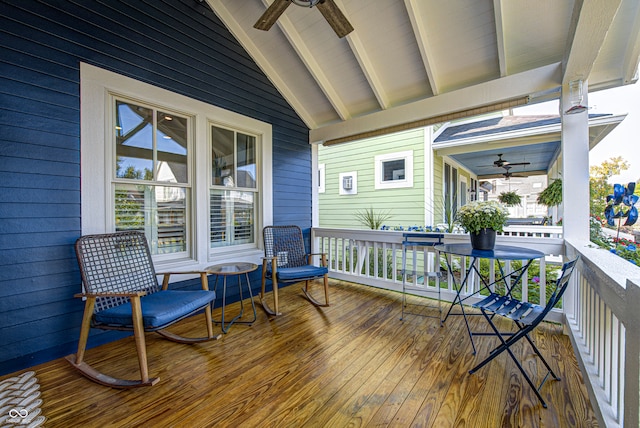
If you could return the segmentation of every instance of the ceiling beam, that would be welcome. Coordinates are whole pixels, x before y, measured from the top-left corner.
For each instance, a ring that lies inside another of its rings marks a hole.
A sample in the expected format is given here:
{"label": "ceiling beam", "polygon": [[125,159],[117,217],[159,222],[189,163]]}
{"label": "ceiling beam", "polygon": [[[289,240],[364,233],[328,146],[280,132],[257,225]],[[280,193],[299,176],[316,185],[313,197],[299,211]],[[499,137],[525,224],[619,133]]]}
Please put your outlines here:
{"label": "ceiling beam", "polygon": [[575,0],[568,41],[563,62],[563,74],[562,82],[565,86],[572,80],[588,80],[589,76],[610,28],[621,4],[621,0],[605,0],[595,1]]}
{"label": "ceiling beam", "polygon": [[498,54],[499,69],[500,73],[500,77],[505,77],[507,74],[507,67],[505,46],[505,42],[504,23],[502,5],[502,0],[493,0],[494,11],[494,15],[496,32],[496,38]]}
{"label": "ceiling beam", "polygon": [[353,136],[369,131],[387,128],[433,117],[463,111],[525,96],[529,94],[551,89],[560,85],[561,77],[560,63],[556,63],[521,73],[497,79],[480,84],[410,103],[398,106],[382,111],[354,118],[350,120],[310,130],[310,143],[322,143],[326,141]]}
{"label": "ceiling beam", "polygon": [[[306,44],[303,40],[291,21],[286,14],[282,14],[276,22],[279,27],[306,67],[338,115],[343,120],[349,120],[351,116],[346,106],[320,65],[316,60]],[[274,0],[262,0],[263,4],[268,8]]]}
{"label": "ceiling beam", "polygon": [[431,50],[429,46],[426,27],[422,18],[422,14],[418,11],[419,5],[419,0],[405,0],[405,5],[412,27],[425,69],[431,90],[434,96],[439,94],[440,90],[435,75],[435,71],[432,64],[435,64]]}
{"label": "ceiling beam", "polygon": [[206,0],[211,8],[218,17],[225,25],[261,69],[264,73],[310,129],[317,127],[318,125],[304,105],[297,97],[286,82],[279,75],[271,63],[262,53],[253,42],[244,29],[231,14],[220,0]]}

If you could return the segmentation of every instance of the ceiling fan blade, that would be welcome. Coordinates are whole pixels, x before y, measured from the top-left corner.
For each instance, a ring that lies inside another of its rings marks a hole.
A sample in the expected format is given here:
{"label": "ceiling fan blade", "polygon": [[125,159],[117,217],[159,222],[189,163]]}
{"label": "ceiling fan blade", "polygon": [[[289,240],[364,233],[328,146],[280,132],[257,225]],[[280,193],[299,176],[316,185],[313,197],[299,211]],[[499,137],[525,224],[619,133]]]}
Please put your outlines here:
{"label": "ceiling fan blade", "polygon": [[338,36],[340,39],[354,30],[351,24],[340,10],[333,0],[321,0],[317,5],[318,10],[320,11],[326,20]]}
{"label": "ceiling fan blade", "polygon": [[289,0],[275,0],[267,9],[254,25],[254,28],[265,31],[268,31],[278,19],[291,3]]}
{"label": "ceiling fan blade", "polygon": [[513,166],[524,165],[528,165],[531,163],[529,162],[522,162],[516,163],[508,162],[504,162],[502,166],[504,167],[506,165]]}

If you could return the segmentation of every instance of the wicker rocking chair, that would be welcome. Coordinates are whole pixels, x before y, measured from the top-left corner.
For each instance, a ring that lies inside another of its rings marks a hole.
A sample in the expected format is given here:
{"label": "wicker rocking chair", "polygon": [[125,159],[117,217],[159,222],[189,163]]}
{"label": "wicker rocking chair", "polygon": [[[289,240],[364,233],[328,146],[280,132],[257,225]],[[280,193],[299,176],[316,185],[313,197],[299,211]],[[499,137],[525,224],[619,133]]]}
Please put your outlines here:
{"label": "wicker rocking chair", "polygon": [[[149,378],[145,340],[145,332],[156,332],[170,340],[181,343],[194,343],[217,339],[221,335],[214,335],[211,311],[212,303],[215,299],[215,292],[209,291],[206,272],[179,272],[200,274],[202,290],[189,291],[168,289],[170,273],[155,273],[146,237],[142,232],[130,231],[108,234],[83,236],[76,241],[75,248],[85,293],[75,295],[86,300],[77,353],[66,357],[70,364],[91,380],[110,387],[127,388],[154,385],[160,378]],[[118,379],[99,372],[83,360],[90,328],[133,331],[137,350],[141,380]],[[164,330],[168,326],[204,309],[208,336],[199,338],[186,338]],[[162,286],[158,284],[156,275],[164,275]]]}
{"label": "wicker rocking chair", "polygon": [[[265,250],[262,268],[262,283],[260,299],[264,309],[270,315],[279,315],[278,283],[293,283],[305,281],[305,285],[302,290],[307,299],[314,305],[322,307],[329,306],[328,273],[326,254],[307,254],[305,249],[302,231],[298,226],[268,226],[263,229],[263,235]],[[323,278],[324,292],[324,304],[317,300],[309,293],[310,280]],[[266,303],[265,295],[266,280],[272,281],[273,297],[273,309]],[[321,266],[316,266],[311,263],[314,255],[321,256]]]}

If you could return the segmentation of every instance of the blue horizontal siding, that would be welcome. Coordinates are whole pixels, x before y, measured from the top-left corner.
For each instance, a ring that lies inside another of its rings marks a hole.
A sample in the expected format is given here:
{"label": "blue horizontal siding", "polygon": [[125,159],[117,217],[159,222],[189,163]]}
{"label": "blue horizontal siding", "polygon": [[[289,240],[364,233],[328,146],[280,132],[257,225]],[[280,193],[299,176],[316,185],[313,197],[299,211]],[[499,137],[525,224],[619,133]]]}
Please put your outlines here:
{"label": "blue horizontal siding", "polygon": [[49,174],[27,173],[16,172],[12,173],[2,171],[0,174],[0,183],[7,188],[29,188],[36,189],[59,190],[71,190],[76,191],[79,187],[80,181],[78,177],[58,176]]}
{"label": "blue horizontal siding", "polygon": [[[80,234],[80,62],[85,62],[273,125],[274,221],[278,224],[299,224],[307,233],[311,223],[311,157],[307,127],[205,3],[188,0],[99,0],[90,2],[49,0],[3,0],[0,5],[0,127],[3,131],[0,135],[0,376],[75,351],[83,304],[71,296],[80,290],[80,279],[72,245]],[[93,346],[121,337],[121,333],[93,332],[88,343]],[[250,276],[254,288],[260,284],[259,271]],[[196,282],[188,281],[179,285],[186,288],[200,287]],[[229,287],[229,299],[237,298],[237,287]]]}

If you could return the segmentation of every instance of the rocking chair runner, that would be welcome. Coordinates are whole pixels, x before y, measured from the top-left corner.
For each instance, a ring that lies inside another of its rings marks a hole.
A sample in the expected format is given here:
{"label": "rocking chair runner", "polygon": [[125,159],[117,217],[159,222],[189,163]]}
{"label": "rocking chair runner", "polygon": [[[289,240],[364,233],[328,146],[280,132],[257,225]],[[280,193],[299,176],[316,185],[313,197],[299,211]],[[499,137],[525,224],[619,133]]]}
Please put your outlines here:
{"label": "rocking chair runner", "polygon": [[[65,358],[85,376],[101,384],[117,388],[128,388],[154,385],[160,378],[149,378],[144,333],[155,331],[170,340],[182,343],[194,343],[217,339],[221,336],[214,336],[211,312],[212,303],[215,299],[215,292],[208,291],[207,272],[178,272],[182,274],[200,274],[202,289],[193,291],[169,290],[168,286],[171,273],[155,273],[146,237],[142,232],[128,231],[119,233],[83,236],[76,241],[75,248],[85,293],[74,295],[86,299],[77,353]],[[133,331],[137,350],[141,379],[136,381],[113,378],[98,371],[83,361],[89,332],[91,327],[100,329]],[[208,336],[200,338],[186,338],[164,330],[168,326],[204,309]],[[162,286],[158,284],[156,275],[164,275]]]}
{"label": "rocking chair runner", "polygon": [[[305,285],[302,291],[310,302],[315,305],[324,307],[329,306],[328,283],[328,272],[326,255],[319,253],[306,254],[302,230],[297,226],[268,226],[263,229],[263,235],[265,251],[262,269],[262,283],[260,297],[261,302],[266,312],[271,315],[280,315],[278,296],[278,283],[293,283],[305,281]],[[309,282],[323,277],[325,301],[322,303],[312,297],[309,291]],[[265,290],[267,278],[272,281],[274,308],[270,308],[265,299]],[[313,256],[321,256],[321,266],[312,265]]]}
{"label": "rocking chair runner", "polygon": [[[473,305],[481,310],[482,314],[489,324],[493,333],[500,339],[500,345],[490,352],[489,356],[468,373],[473,374],[506,350],[545,409],[547,406],[539,391],[550,375],[556,380],[561,380],[553,371],[536,346],[529,334],[559,302],[569,283],[570,276],[579,258],[565,263],[547,304],[543,306],[517,300],[509,295],[503,296],[493,293]],[[535,354],[540,358],[546,369],[547,373],[540,385],[536,387],[510,348],[517,342],[524,337],[532,347]],[[519,329],[516,333],[500,333],[493,321],[495,314],[512,320]]]}

